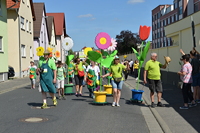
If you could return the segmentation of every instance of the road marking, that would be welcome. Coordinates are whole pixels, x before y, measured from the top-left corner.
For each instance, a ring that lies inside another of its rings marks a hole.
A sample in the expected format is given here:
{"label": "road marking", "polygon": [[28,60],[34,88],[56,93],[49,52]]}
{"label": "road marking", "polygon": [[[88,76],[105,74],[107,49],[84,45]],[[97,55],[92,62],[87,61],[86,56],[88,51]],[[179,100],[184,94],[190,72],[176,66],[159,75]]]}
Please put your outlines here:
{"label": "road marking", "polygon": [[0,94],[3,94],[17,89],[20,88],[30,85],[30,83],[26,83],[28,84],[19,85],[21,86],[12,87],[12,88],[0,91]]}

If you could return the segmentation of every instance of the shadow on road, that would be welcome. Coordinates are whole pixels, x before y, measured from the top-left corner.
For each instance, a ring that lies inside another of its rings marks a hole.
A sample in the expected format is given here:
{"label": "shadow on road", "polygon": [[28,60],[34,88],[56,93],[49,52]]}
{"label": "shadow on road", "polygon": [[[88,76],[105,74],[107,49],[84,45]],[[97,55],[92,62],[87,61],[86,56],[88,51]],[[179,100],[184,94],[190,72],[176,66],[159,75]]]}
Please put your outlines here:
{"label": "shadow on road", "polygon": [[30,103],[26,103],[30,106],[35,107],[42,106],[42,103],[36,103],[32,102]]}

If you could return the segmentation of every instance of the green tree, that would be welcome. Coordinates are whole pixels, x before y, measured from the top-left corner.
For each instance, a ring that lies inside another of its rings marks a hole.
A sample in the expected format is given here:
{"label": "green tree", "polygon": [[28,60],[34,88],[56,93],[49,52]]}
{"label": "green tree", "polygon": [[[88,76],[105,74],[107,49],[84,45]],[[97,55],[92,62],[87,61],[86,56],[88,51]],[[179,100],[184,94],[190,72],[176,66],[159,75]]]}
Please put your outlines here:
{"label": "green tree", "polygon": [[72,49],[71,48],[68,52],[69,55],[74,55],[74,53]]}
{"label": "green tree", "polygon": [[120,32],[120,35],[116,35],[116,40],[118,44],[117,45],[118,54],[122,55],[123,54],[132,53],[133,50],[131,49],[133,48],[137,49],[137,42],[139,45],[142,41],[140,39],[138,34],[136,33],[132,33],[132,32],[128,30],[124,30]]}

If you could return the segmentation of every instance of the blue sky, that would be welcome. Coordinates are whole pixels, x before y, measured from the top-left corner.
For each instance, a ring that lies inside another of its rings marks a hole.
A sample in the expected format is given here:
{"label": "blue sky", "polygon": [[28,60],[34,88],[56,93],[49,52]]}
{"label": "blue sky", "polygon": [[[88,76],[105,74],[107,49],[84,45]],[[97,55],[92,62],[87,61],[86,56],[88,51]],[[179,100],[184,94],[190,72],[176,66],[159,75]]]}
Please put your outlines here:
{"label": "blue sky", "polygon": [[[89,47],[96,47],[94,42],[96,35],[100,32],[106,32],[112,37],[110,38],[114,38],[123,30],[129,30],[134,33],[138,33],[140,25],[144,25],[151,26],[151,10],[159,5],[164,4],[172,4],[174,0],[33,0],[33,2],[41,2],[45,3],[46,11],[47,13],[54,12],[65,12],[66,25],[67,29],[66,30],[68,35],[72,38],[74,42],[73,51],[81,50],[84,46]],[[150,36],[148,40],[151,40],[151,36]]]}

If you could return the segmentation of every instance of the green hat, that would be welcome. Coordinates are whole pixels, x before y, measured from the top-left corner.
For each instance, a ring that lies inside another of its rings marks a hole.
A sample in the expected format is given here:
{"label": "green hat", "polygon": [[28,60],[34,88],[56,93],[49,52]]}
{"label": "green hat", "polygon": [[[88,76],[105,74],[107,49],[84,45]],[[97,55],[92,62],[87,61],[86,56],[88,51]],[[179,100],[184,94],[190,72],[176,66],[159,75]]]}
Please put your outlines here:
{"label": "green hat", "polygon": [[46,55],[46,54],[50,54],[50,51],[49,50],[45,50],[43,54]]}

